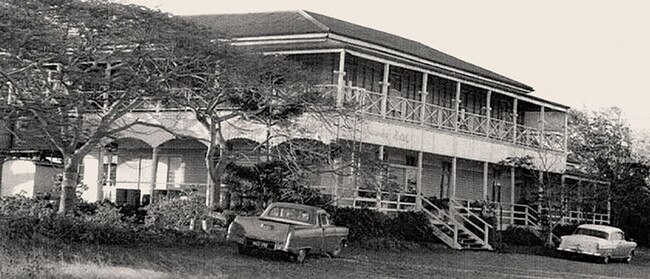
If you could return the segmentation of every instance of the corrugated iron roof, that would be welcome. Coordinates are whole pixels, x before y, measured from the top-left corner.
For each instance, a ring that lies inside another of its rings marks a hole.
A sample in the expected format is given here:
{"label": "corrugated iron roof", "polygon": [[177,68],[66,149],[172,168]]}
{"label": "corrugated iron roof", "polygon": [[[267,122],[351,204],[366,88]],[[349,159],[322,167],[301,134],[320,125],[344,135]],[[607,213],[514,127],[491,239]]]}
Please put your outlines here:
{"label": "corrugated iron roof", "polygon": [[189,16],[187,18],[197,23],[213,28],[231,38],[273,36],[324,33],[335,34],[359,40],[421,58],[428,61],[447,66],[519,88],[525,91],[533,91],[532,87],[444,53],[421,43],[392,34],[348,22],[309,11],[283,11],[281,12],[249,13],[245,14],[224,14]]}

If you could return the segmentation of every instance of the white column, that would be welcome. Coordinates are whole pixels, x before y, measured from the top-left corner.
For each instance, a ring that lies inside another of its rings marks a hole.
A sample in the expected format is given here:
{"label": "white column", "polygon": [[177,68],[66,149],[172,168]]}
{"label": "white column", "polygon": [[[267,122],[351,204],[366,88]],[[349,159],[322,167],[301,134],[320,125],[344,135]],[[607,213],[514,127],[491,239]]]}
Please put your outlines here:
{"label": "white column", "polygon": [[513,204],[515,203],[515,183],[516,185],[515,175],[516,171],[514,166],[510,168],[510,187],[511,185],[510,192],[510,203]]}
{"label": "white column", "polygon": [[386,118],[387,103],[388,93],[390,84],[389,81],[390,68],[390,64],[386,63],[385,65],[384,63],[384,70],[382,84],[382,94],[381,111],[382,117]]}
{"label": "white column", "polygon": [[158,158],[159,152],[159,148],[160,147],[156,146],[152,148],[152,159],[151,163],[150,194],[150,204],[153,204],[154,200],[154,191],[156,186],[157,176]]}
{"label": "white column", "polygon": [[512,139],[514,143],[516,143],[517,133],[517,122],[518,112],[517,108],[518,104],[518,99],[515,98],[513,102],[513,139]]}
{"label": "white column", "polygon": [[459,80],[457,83],[456,93],[454,103],[454,109],[455,113],[454,122],[454,130],[457,132],[459,128],[459,122],[458,124],[459,116],[459,112],[460,108],[459,108],[461,100],[460,101],[461,89],[461,83]]}
{"label": "white column", "polygon": [[422,83],[421,103],[420,120],[422,124],[425,122],[426,104],[426,98],[428,94],[428,74],[423,72]]}
{"label": "white column", "polygon": [[487,201],[488,199],[488,184],[489,174],[488,176],[489,170],[489,164],[488,162],[484,162],[483,165],[483,200]]}
{"label": "white column", "polygon": [[100,145],[98,152],[98,157],[97,178],[97,183],[96,181],[97,189],[97,201],[99,202],[103,201],[104,196],[103,193],[104,179],[108,177],[104,174],[104,147]]}
{"label": "white column", "polygon": [[344,80],[345,72],[345,52],[343,49],[340,53],[339,60],[339,64],[338,71],[335,72],[338,74],[337,85],[338,85],[337,90],[337,107],[341,107],[343,104],[344,98],[344,94],[345,78]]}
{"label": "white column", "polygon": [[546,146],[547,146],[547,141],[545,133],[545,107],[543,106],[541,106],[540,113],[540,142],[540,147],[543,148]]}
{"label": "white column", "polygon": [[[379,189],[377,189],[376,198],[376,207],[378,211],[381,210],[381,188],[384,181],[382,180],[379,185]],[[385,148],[382,144],[379,148],[379,159],[382,161],[384,161],[384,148]]]}
{"label": "white column", "polygon": [[422,186],[422,182],[423,162],[423,152],[419,150],[418,154],[417,171],[417,189],[416,206],[418,210],[421,208],[421,202]]}
{"label": "white column", "polygon": [[456,198],[457,178],[457,157],[452,157],[451,172],[450,182],[451,186],[451,190],[449,194],[451,200]]}
{"label": "white column", "polygon": [[486,137],[488,137],[490,136],[491,108],[491,99],[492,91],[490,90],[487,91],[486,108],[486,123],[485,125]]}
{"label": "white column", "polygon": [[564,113],[564,147],[565,148],[561,149],[565,151],[569,149],[569,142],[568,144],[569,136],[569,113],[570,112],[566,111]]}

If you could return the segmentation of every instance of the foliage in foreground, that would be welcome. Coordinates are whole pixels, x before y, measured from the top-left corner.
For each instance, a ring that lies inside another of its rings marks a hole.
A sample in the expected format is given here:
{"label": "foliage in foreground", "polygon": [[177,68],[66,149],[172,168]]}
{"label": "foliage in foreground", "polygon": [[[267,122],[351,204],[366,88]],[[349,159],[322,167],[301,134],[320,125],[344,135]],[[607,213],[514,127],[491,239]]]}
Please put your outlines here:
{"label": "foliage in foreground", "polygon": [[431,225],[427,218],[423,213],[417,212],[402,212],[395,216],[391,217],[383,213],[366,209],[342,208],[334,208],[328,211],[332,214],[334,224],[349,228],[349,241],[362,243],[367,240],[372,239],[391,239],[418,242],[439,242],[433,234]]}
{"label": "foliage in foreground", "polygon": [[[18,242],[33,243],[74,243],[104,245],[147,245],[154,244],[164,246],[194,246],[223,241],[221,237],[190,230],[186,227],[174,225],[181,224],[189,218],[200,216],[196,213],[192,214],[186,201],[171,203],[178,206],[177,210],[170,210],[164,213],[167,218],[160,218],[168,222],[161,226],[146,226],[140,223],[135,218],[123,214],[121,209],[109,203],[77,203],[75,214],[61,215],[55,213],[57,207],[56,200],[46,200],[21,197],[12,197],[0,199],[0,239]],[[161,215],[161,210],[151,210],[157,216]],[[189,212],[190,215],[183,215]]]}

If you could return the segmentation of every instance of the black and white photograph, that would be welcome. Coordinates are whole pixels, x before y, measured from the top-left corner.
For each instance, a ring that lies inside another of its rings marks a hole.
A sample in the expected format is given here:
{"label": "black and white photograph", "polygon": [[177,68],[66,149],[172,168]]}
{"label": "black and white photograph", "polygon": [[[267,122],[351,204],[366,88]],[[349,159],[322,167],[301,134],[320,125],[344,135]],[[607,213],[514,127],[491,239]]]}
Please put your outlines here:
{"label": "black and white photograph", "polygon": [[523,278],[527,279],[588,278],[626,279],[650,277],[650,0],[577,0],[374,0],[0,0],[0,278],[146,279],[261,278]]}

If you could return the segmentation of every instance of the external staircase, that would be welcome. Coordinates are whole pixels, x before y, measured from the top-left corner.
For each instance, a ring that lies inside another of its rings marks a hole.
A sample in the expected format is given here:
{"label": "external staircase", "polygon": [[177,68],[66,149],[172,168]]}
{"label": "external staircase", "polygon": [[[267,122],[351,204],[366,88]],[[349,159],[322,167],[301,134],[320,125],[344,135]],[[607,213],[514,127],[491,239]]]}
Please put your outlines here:
{"label": "external staircase", "polygon": [[433,228],[434,234],[449,247],[460,250],[468,249],[475,250],[494,250],[489,243],[490,232],[494,228],[474,213],[468,210],[458,209],[463,206],[455,200],[450,200],[448,205],[443,208],[430,202],[429,200],[421,197],[421,204],[420,209],[428,216]]}

